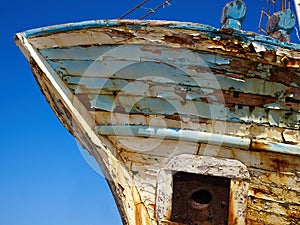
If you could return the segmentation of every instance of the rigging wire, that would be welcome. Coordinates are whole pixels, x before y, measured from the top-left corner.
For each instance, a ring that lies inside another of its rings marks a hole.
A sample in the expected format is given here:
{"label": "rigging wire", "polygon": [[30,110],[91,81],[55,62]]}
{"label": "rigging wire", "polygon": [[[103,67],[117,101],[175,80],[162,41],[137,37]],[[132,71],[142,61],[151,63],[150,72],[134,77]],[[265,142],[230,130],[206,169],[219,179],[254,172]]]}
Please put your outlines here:
{"label": "rigging wire", "polygon": [[122,19],[128,15],[132,12],[139,8],[141,8],[141,6],[145,4],[145,3],[149,1],[150,0],[145,0],[139,4],[124,14],[120,17],[118,18],[121,19]]}
{"label": "rigging wire", "polygon": [[153,9],[151,9],[147,12],[149,13],[147,13],[138,19],[143,19],[152,14],[156,12],[158,9],[163,8],[166,6],[169,6],[170,5],[170,1],[172,0],[168,0],[166,1],[160,5]]}
{"label": "rigging wire", "polygon": [[166,6],[172,5],[170,3],[171,0],[167,0],[161,4],[159,5],[155,8],[149,8],[142,6],[150,0],[144,0],[144,1],[140,3],[130,10],[128,11],[117,19],[122,19],[134,11],[138,9],[143,9],[148,11],[148,12],[139,18],[141,20],[154,13],[158,10],[165,7]]}

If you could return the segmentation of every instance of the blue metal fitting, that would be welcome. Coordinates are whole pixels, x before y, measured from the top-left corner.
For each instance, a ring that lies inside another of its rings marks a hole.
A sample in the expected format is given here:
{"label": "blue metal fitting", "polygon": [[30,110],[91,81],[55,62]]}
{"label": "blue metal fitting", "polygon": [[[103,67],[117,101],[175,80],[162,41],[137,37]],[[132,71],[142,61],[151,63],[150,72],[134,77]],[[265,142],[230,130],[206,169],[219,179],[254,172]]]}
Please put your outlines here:
{"label": "blue metal fitting", "polygon": [[281,11],[277,12],[276,12],[270,17],[267,23],[267,25],[266,30],[269,35],[281,41],[288,41],[289,37],[289,35],[293,30],[296,24],[296,17],[294,13],[289,9]]}
{"label": "blue metal fitting", "polygon": [[224,8],[223,9],[221,20],[221,28],[234,29],[241,29],[241,25],[245,18],[246,12],[246,5],[243,1],[239,0],[235,0],[226,4]]}

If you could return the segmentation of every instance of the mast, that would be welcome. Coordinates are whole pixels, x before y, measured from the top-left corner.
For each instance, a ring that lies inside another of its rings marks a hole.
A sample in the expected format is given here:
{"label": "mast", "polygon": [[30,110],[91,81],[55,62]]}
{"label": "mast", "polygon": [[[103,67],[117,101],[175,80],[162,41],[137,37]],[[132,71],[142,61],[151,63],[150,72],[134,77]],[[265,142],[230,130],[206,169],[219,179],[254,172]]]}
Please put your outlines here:
{"label": "mast", "polygon": [[286,0],[281,0],[281,9],[282,11],[286,9]]}

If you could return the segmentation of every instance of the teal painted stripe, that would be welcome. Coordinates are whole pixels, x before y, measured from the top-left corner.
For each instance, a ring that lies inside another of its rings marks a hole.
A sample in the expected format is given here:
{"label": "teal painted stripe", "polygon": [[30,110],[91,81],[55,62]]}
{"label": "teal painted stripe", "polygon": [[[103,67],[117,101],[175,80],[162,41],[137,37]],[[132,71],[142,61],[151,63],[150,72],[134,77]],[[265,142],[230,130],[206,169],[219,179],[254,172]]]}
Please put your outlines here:
{"label": "teal painted stripe", "polygon": [[293,43],[282,42],[270,37],[262,35],[250,33],[245,31],[234,30],[232,34],[229,35],[221,30],[214,27],[208,25],[189,23],[176,22],[169,24],[158,24],[151,25],[152,21],[136,21],[108,20],[92,20],[80,22],[64,24],[40,28],[28,30],[22,33],[25,38],[42,35],[60,32],[64,32],[74,30],[79,30],[87,28],[107,27],[124,25],[125,22],[128,28],[135,26],[131,29],[140,29],[140,27],[145,26],[161,27],[162,26],[166,28],[173,29],[193,30],[202,32],[206,33],[205,35],[212,38],[219,37],[223,39],[232,39],[233,36],[247,43],[254,41],[260,43],[270,50],[274,50],[278,47],[288,48],[292,50],[300,50],[300,45]]}
{"label": "teal painted stripe", "polygon": [[66,24],[52,26],[34,29],[29,30],[24,32],[24,35],[26,38],[39,35],[43,35],[53,33],[69,31],[74,30],[78,30],[86,28],[92,28],[110,26],[115,26],[119,25],[119,21],[109,20],[93,20],[89,21],[86,21],[74,23],[70,23]]}
{"label": "teal painted stripe", "polygon": [[229,39],[233,39],[231,38],[236,37],[246,43],[253,42],[257,42],[267,48],[265,49],[271,50],[275,50],[279,47],[287,48],[293,50],[298,50],[300,49],[300,45],[295,43],[283,42],[268,36],[257,34],[251,32],[240,30],[232,30],[232,34],[230,34],[222,33],[222,30],[207,25],[197,24],[188,24],[190,23],[184,24],[179,23],[176,25],[166,26],[164,27],[175,29],[183,29],[200,31],[209,33],[205,34],[209,37],[214,38]]}
{"label": "teal painted stripe", "polygon": [[[62,32],[73,30],[78,30],[86,28],[91,28],[117,26],[121,25],[122,21],[120,20],[91,20],[89,21],[85,21],[81,22],[64,24],[40,28],[32,29],[24,32],[24,37],[28,37],[53,33]],[[211,26],[207,25],[188,23],[184,23],[178,22],[177,26],[175,21],[175,23],[171,25],[165,24],[167,25],[162,25],[166,28],[175,29],[187,29],[200,31],[211,32],[219,30]],[[152,21],[136,21],[136,20],[131,22],[127,22],[126,26],[133,29],[139,29],[143,26],[147,26],[147,25],[151,26]],[[123,22],[122,26],[124,24],[124,20]]]}
{"label": "teal painted stripe", "polygon": [[174,140],[182,141],[203,143],[220,146],[237,148],[242,149],[249,149],[251,141],[249,138],[243,138],[230,136],[204,132],[188,130],[184,130],[175,128],[165,128],[145,126],[124,126],[113,125],[109,126],[96,126],[95,131],[100,135],[124,136],[133,137],[145,137],[161,139]]}
{"label": "teal painted stripe", "polygon": [[182,29],[193,30],[209,32],[217,32],[219,29],[216,28],[208,25],[202,24],[185,23],[177,23],[179,24],[169,25],[163,26],[165,27],[173,29]]}

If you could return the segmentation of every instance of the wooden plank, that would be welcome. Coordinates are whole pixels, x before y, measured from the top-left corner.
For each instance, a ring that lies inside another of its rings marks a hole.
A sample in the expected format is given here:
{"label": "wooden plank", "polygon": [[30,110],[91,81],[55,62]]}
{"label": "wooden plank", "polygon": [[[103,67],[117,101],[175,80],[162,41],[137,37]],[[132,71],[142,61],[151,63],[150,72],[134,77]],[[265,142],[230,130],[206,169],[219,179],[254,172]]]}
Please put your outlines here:
{"label": "wooden plank", "polygon": [[[122,61],[130,59],[134,61],[133,59],[138,60],[136,61],[159,60],[167,63],[170,58],[168,55],[173,54],[176,59],[176,52],[178,54],[183,52],[179,48],[150,45],[151,46],[134,44],[136,45],[98,46],[100,45],[81,47],[78,46],[66,48],[53,48],[41,50],[39,51],[44,57],[55,61],[62,60],[82,60],[86,61],[90,60],[93,61],[101,59],[108,56],[112,58],[116,61]],[[299,76],[299,71],[291,69],[287,70],[283,68],[253,61],[249,58],[245,59],[238,57],[205,52],[198,51],[191,54],[195,61],[192,64],[196,70],[200,63],[204,63],[202,67],[205,67],[209,69],[214,73],[226,73],[232,76],[238,77],[238,75],[248,77],[259,77],[263,79],[281,83],[286,85],[290,85],[293,83],[298,85]],[[189,58],[185,57],[181,57],[181,60],[175,60],[169,61],[170,64],[180,66],[188,66],[188,64],[184,63]],[[288,71],[286,76],[282,76],[283,71]],[[201,67],[198,69],[203,70]]]}
{"label": "wooden plank", "polygon": [[[129,75],[125,77],[116,75],[107,76],[105,77],[99,74],[99,77],[82,76],[74,75],[64,75],[63,78],[73,88],[79,85],[84,86],[87,93],[99,93],[100,90],[104,88],[115,91],[120,91],[128,85],[132,85],[143,82],[150,89],[149,84],[152,87],[160,86],[168,90],[173,86],[173,91],[178,90],[187,91],[191,94],[186,96],[197,96],[197,93],[210,93],[218,89],[213,89],[212,85],[208,85],[205,81],[207,81],[207,77],[200,74],[197,80],[201,78],[201,83],[197,83],[194,78],[183,74],[181,79],[178,79],[176,75],[171,79],[159,73],[155,75],[144,76],[140,73],[140,77],[134,80],[137,75]],[[278,93],[281,93],[281,98],[295,95],[300,92],[300,88],[292,88],[276,83],[253,78],[242,80],[236,80],[223,75],[214,75],[215,79],[218,81],[220,89],[223,90],[223,95],[227,94],[237,98],[244,93],[246,94],[253,95],[272,97],[278,99]],[[186,82],[189,80],[194,80],[194,82]],[[174,89],[179,85],[181,88]]]}
{"label": "wooden plank", "polygon": [[208,103],[204,100],[196,101],[190,101],[188,100],[183,102],[177,99],[170,99],[139,96],[117,95],[118,96],[108,95],[101,95],[101,97],[97,97],[91,100],[91,107],[97,110],[101,110],[113,112],[119,112],[127,114],[129,113],[134,114],[155,115],[153,114],[170,116],[175,115],[181,115],[185,117],[196,117],[206,119],[213,119],[217,120],[241,123],[248,123],[269,124],[273,126],[294,129],[299,129],[300,125],[300,114],[296,110],[286,109],[287,110],[273,108],[241,106],[236,105],[232,108],[229,108],[224,104],[218,102]]}

